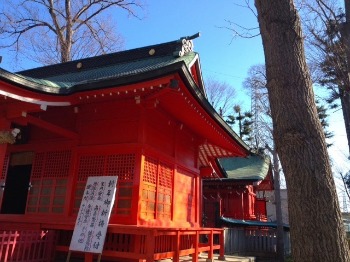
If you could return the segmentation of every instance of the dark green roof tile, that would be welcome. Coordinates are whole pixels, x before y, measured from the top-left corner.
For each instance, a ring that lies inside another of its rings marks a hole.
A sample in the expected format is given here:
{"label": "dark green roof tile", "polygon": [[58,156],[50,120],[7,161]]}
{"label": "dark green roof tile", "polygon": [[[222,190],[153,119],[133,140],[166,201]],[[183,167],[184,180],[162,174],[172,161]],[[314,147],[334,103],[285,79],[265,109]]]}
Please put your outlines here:
{"label": "dark green roof tile", "polygon": [[223,158],[219,158],[217,161],[222,170],[226,175],[226,179],[241,180],[253,180],[258,181],[264,179],[268,173],[269,168],[270,164],[270,158],[267,156],[253,155],[255,156],[250,156],[246,158],[235,157]]}
{"label": "dark green roof tile", "polygon": [[158,57],[149,57],[145,59],[107,65],[103,67],[96,67],[85,69],[82,62],[82,69],[77,69],[73,72],[54,75],[43,78],[36,78],[20,74],[17,75],[30,81],[43,85],[60,88],[61,87],[69,88],[76,85],[96,81],[134,75],[148,72],[162,68],[169,65],[177,63],[182,61],[188,66],[192,63],[196,56],[196,52],[191,52],[181,57],[175,57],[171,55]]}
{"label": "dark green roof tile", "polygon": [[[262,227],[277,228],[277,223],[275,222],[268,222],[252,220],[244,220],[231,218],[225,217],[220,217],[220,220],[227,225],[239,226],[250,227]],[[289,231],[290,227],[289,224],[283,224],[283,227],[285,231]]]}
{"label": "dark green roof tile", "polygon": [[140,60],[128,62],[129,63],[114,64],[107,66],[98,68],[94,68],[89,70],[84,70],[72,73],[50,77],[46,79],[53,81],[77,83],[81,83],[85,81],[108,79],[109,78],[115,78],[128,75],[133,75],[150,71],[161,68],[168,65],[181,61],[185,61],[186,65],[194,59],[195,53],[192,53],[182,57],[176,58],[170,56],[151,58]]}
{"label": "dark green roof tile", "polygon": [[188,67],[193,62],[197,55],[193,50],[193,44],[190,37],[186,37],[175,41],[149,46],[129,50],[66,62],[22,71],[17,73],[16,76],[28,81],[51,88],[71,88],[77,85],[81,85],[88,83],[120,78],[154,71],[177,63],[182,62]]}

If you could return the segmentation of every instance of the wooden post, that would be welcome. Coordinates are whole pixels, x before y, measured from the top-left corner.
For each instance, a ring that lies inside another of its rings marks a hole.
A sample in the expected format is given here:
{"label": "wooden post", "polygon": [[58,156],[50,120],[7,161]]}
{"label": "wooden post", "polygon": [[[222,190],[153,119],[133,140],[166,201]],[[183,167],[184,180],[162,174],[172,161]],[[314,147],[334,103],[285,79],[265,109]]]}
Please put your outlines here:
{"label": "wooden post", "polygon": [[91,253],[85,253],[85,257],[84,262],[93,262],[93,254]]}
{"label": "wooden post", "polygon": [[[85,257],[84,262],[93,262],[93,253],[85,253]],[[71,255],[72,251],[70,249],[67,256],[66,262],[69,262],[70,260]],[[99,253],[97,262],[100,262],[101,261],[102,253]]]}
{"label": "wooden post", "polygon": [[176,237],[175,241],[174,245],[175,243],[174,249],[175,253],[174,255],[173,262],[179,262],[180,246],[180,230],[176,230],[176,234],[175,237]]}
{"label": "wooden post", "polygon": [[213,256],[213,231],[211,228],[210,232],[209,239],[208,239],[210,247],[209,251],[208,252],[208,257],[207,262],[211,262],[214,261]]}
{"label": "wooden post", "polygon": [[225,229],[222,229],[219,240],[220,247],[219,256],[218,260],[222,261],[226,261],[225,256]]}
{"label": "wooden post", "polygon": [[66,262],[69,262],[70,261],[71,251],[69,250],[67,257]]}
{"label": "wooden post", "polygon": [[154,262],[154,258],[155,244],[155,231],[154,229],[150,229],[146,236],[146,262]]}
{"label": "wooden post", "polygon": [[134,237],[134,241],[131,242],[133,242],[134,252],[136,254],[140,254],[140,250],[142,250],[141,247],[141,240],[142,236],[138,234],[135,234]]}
{"label": "wooden post", "polygon": [[192,253],[192,262],[198,262],[199,248],[199,230],[196,230],[196,235],[194,237],[194,248],[195,250],[193,255]]}

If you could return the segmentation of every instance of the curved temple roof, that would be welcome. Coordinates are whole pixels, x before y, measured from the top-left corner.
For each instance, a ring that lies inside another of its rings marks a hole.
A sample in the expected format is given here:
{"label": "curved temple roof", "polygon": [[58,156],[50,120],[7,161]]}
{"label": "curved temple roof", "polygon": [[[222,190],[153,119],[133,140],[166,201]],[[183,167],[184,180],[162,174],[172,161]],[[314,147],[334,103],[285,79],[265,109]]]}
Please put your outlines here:
{"label": "curved temple roof", "polygon": [[0,80],[14,84],[19,84],[26,88],[41,92],[65,95],[84,90],[91,89],[91,85],[99,83],[95,88],[102,88],[112,86],[116,86],[121,83],[122,78],[148,73],[148,76],[160,69],[175,67],[174,65],[184,64],[188,67],[194,63],[198,56],[192,49],[187,48],[187,52],[183,51],[185,45],[193,45],[191,41],[184,38],[176,41],[140,48],[84,59],[27,70],[16,73],[12,73],[0,68]]}
{"label": "curved temple roof", "polygon": [[267,156],[253,155],[246,158],[233,157],[225,158],[221,158],[217,159],[218,165],[226,176],[226,179],[237,180],[247,180],[256,181],[263,180],[267,175],[269,170],[270,164],[270,158]]}
{"label": "curved temple roof", "polygon": [[[16,92],[11,93],[13,87],[19,88],[26,94],[37,94],[36,97],[31,97],[27,98],[23,95],[22,101],[30,102],[39,104],[54,105],[69,105],[74,100],[64,99],[58,100],[56,99],[69,97],[75,93],[98,90],[107,90],[110,88],[116,88],[175,74],[179,75],[194,98],[201,106],[223,129],[232,138],[238,143],[245,155],[250,155],[249,148],[232,130],[213,108],[207,100],[200,72],[199,56],[193,49],[192,37],[185,37],[178,40],[115,53],[58,64],[12,73],[0,68],[0,94],[7,95],[15,99],[18,96]],[[195,80],[191,70],[195,64],[199,79]],[[9,84],[7,87],[2,90],[1,86],[1,82]]]}
{"label": "curved temple roof", "polygon": [[[224,223],[229,226],[235,226],[254,227],[273,228],[277,228],[277,223],[275,222],[268,222],[252,220],[246,220],[236,219],[224,217],[220,217],[220,220]],[[288,224],[283,224],[283,227],[285,231],[289,231],[290,227]]]}

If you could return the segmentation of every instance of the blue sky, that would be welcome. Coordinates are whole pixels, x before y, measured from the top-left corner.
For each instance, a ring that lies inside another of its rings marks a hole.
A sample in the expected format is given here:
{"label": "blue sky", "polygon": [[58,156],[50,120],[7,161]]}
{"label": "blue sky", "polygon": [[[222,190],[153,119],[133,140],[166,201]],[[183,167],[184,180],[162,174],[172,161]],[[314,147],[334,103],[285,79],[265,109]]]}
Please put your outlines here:
{"label": "blue sky", "polygon": [[[229,20],[247,28],[254,28],[258,26],[257,18],[251,10],[235,5],[235,3],[244,3],[240,0],[202,1],[154,1],[148,1],[148,13],[146,18],[141,21],[132,18],[119,21],[118,26],[125,38],[127,49],[153,44],[175,40],[181,37],[190,35],[200,32],[201,36],[194,40],[194,50],[199,53],[204,78],[211,77],[227,82],[237,89],[236,103],[243,103],[249,110],[250,102],[242,87],[242,83],[247,76],[248,69],[255,64],[264,64],[264,55],[260,36],[248,39],[232,38],[232,32],[224,28],[230,25],[224,20]],[[350,168],[346,136],[341,111],[329,112],[330,131],[334,132],[335,136],[333,140],[334,145],[330,149],[330,155],[334,162],[334,172],[347,172]],[[337,175],[335,179],[336,183],[342,185],[341,181]]]}
{"label": "blue sky", "polygon": [[[200,31],[201,36],[194,40],[194,50],[200,54],[200,59],[204,78],[208,77],[212,77],[229,83],[236,88],[240,88],[250,66],[255,64],[264,62],[263,52],[260,37],[249,39],[232,38],[232,34],[228,29],[222,28],[230,25],[224,20],[229,20],[234,21],[247,27],[257,27],[257,22],[255,16],[248,9],[236,6],[235,2],[243,2],[239,0],[203,1],[194,0],[188,1],[183,0],[171,1],[163,1],[147,0],[144,11],[138,13],[144,17],[141,21],[133,17],[129,17],[125,11],[120,11],[114,12],[111,21],[117,23],[117,29],[125,39],[125,49],[129,49],[176,40],[184,36],[190,36]],[[3,57],[3,61],[0,66],[3,68],[11,71],[21,69],[13,66],[13,54],[0,52]],[[39,66],[28,61],[24,65],[24,69]]]}
{"label": "blue sky", "polygon": [[[237,96],[234,103],[244,104],[245,110],[249,109],[249,99],[242,88],[242,83],[246,77],[249,68],[254,65],[264,63],[264,56],[260,36],[251,39],[233,38],[230,30],[223,28],[229,26],[228,20],[239,24],[247,28],[258,27],[256,16],[249,9],[235,5],[235,3],[243,4],[243,0],[204,1],[192,0],[160,1],[148,0],[144,12],[139,14],[145,17],[141,20],[130,17],[123,11],[114,12],[111,21],[117,23],[117,29],[123,36],[125,40],[125,49],[129,49],[171,41],[200,32],[201,36],[194,40],[194,50],[199,53],[203,76],[205,78],[211,77],[231,84],[236,90]],[[335,133],[334,144],[329,153],[334,160],[335,172],[339,169],[344,172],[350,170],[350,164],[347,158],[347,143],[341,111],[330,113],[330,129]],[[0,67],[12,71],[14,59],[11,54],[1,50],[0,55],[4,56]],[[24,67],[29,68],[34,66],[29,61]],[[342,183],[336,177],[336,183]]]}
{"label": "blue sky", "polygon": [[247,27],[257,27],[257,20],[253,13],[248,9],[234,5],[235,1],[230,0],[212,1],[186,1],[182,0],[174,1],[148,1],[146,17],[142,20],[136,20],[132,18],[119,21],[117,25],[119,30],[125,36],[126,46],[127,49],[174,40],[200,32],[201,36],[194,40],[194,50],[199,53],[204,78],[211,77],[230,83],[236,88],[240,88],[250,66],[260,63],[264,63],[264,59],[260,36],[253,39],[247,39],[233,38],[230,30],[223,28],[230,25],[224,20],[228,20],[236,22]]}
{"label": "blue sky", "polygon": [[[148,1],[148,15],[144,20],[126,19],[118,23],[119,29],[125,37],[127,49],[152,44],[170,41],[199,32],[201,36],[194,40],[194,50],[199,53],[204,78],[211,77],[227,82],[235,87],[237,95],[234,102],[243,103],[249,110],[250,102],[242,87],[242,83],[247,76],[248,69],[255,64],[264,64],[264,54],[260,36],[254,38],[246,39],[232,37],[232,32],[224,28],[229,26],[228,20],[247,28],[254,28],[258,26],[257,18],[251,10],[235,5],[236,2],[242,4],[242,0],[200,1]],[[333,172],[338,173],[350,170],[350,164],[347,158],[348,150],[344,124],[341,111],[329,112],[330,131],[334,132],[333,146],[329,150],[330,156],[334,164]],[[339,199],[342,200],[342,182],[336,174],[335,181],[338,186]]]}

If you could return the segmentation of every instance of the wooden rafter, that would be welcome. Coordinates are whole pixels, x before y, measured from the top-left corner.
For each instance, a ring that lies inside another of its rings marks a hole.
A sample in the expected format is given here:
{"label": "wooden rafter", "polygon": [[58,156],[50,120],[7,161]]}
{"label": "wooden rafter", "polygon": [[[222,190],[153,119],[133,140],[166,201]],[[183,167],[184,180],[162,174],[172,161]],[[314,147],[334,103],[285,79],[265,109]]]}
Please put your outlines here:
{"label": "wooden rafter", "polygon": [[70,139],[78,139],[79,137],[79,135],[78,134],[74,132],[61,127],[51,123],[38,118],[34,117],[23,112],[22,116],[25,118],[26,122],[36,126],[40,127],[49,131]]}

